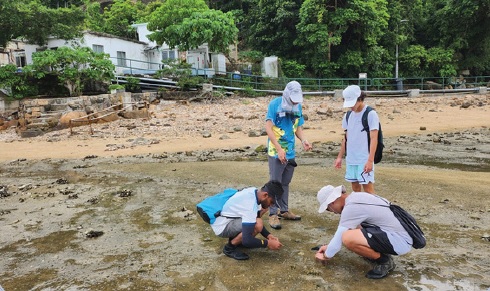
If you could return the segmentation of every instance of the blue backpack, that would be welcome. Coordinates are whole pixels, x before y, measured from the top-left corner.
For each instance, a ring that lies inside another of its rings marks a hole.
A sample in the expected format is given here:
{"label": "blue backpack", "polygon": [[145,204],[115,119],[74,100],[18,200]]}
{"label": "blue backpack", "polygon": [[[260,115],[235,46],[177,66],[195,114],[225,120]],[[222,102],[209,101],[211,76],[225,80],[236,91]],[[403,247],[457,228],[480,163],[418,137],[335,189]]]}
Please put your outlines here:
{"label": "blue backpack", "polygon": [[206,198],[202,201],[196,205],[197,211],[203,220],[211,225],[215,222],[216,218],[220,216],[222,209],[224,205],[232,196],[238,192],[238,189],[228,188],[222,192]]}

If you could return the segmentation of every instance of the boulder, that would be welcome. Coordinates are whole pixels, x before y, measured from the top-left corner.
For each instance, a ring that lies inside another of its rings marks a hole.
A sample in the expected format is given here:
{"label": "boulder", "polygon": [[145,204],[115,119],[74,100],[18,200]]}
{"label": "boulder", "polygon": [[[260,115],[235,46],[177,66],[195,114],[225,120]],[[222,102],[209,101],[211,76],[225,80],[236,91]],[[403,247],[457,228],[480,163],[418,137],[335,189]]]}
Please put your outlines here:
{"label": "boulder", "polygon": [[[75,119],[79,119],[83,117],[86,117],[86,113],[83,111],[71,111],[62,115],[59,121],[59,123],[62,128],[66,128],[70,126],[70,120]],[[77,120],[79,121],[72,122],[72,126],[76,127],[77,126],[87,125],[89,121],[85,118],[86,121],[82,120]]]}

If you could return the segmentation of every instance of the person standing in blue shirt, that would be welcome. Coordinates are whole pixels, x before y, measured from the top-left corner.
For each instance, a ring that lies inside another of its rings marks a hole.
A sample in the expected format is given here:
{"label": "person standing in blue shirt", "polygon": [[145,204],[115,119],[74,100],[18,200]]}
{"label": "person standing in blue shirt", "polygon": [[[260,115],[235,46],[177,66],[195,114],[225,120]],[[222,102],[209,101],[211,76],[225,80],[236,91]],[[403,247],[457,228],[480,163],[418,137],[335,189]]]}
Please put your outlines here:
{"label": "person standing in blue shirt", "polygon": [[269,211],[269,223],[272,228],[277,229],[281,228],[280,218],[292,220],[300,220],[301,217],[291,212],[288,205],[289,189],[289,185],[293,176],[294,170],[297,165],[295,161],[295,137],[297,137],[301,142],[305,151],[312,150],[312,145],[308,142],[304,136],[303,129],[304,119],[302,113],[302,109],[303,95],[300,83],[296,81],[291,81],[286,86],[281,97],[274,98],[269,104],[266,119],[266,130],[268,137],[267,147],[269,171],[270,179],[280,181],[284,190],[282,197],[276,201],[276,205],[271,205]]}

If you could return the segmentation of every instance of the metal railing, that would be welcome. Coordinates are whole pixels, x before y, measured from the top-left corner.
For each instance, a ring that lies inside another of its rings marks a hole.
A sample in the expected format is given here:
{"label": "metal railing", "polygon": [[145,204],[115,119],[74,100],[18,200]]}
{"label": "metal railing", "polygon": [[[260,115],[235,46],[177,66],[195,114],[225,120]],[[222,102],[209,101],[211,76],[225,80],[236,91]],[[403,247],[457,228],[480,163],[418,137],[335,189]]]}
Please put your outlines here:
{"label": "metal railing", "polygon": [[[227,72],[213,72],[213,74],[208,74],[209,69],[191,69],[193,75],[199,75],[211,83],[218,87],[224,87],[235,88],[238,90],[246,90],[250,89],[256,91],[281,92],[289,81],[295,80],[301,83],[304,92],[328,93],[343,89],[349,85],[356,84],[366,91],[394,91],[401,92],[414,89],[433,91],[437,91],[445,93],[454,92],[470,92],[479,87],[490,87],[490,76],[468,76],[463,78],[449,77],[409,77],[396,79],[392,78],[367,78],[363,79],[355,78],[295,78],[283,77],[275,78],[243,73]],[[120,75],[153,75],[164,65],[161,63],[155,63],[129,59],[120,59],[112,57],[111,58],[116,66],[116,72]],[[146,82],[150,78],[145,78]]]}

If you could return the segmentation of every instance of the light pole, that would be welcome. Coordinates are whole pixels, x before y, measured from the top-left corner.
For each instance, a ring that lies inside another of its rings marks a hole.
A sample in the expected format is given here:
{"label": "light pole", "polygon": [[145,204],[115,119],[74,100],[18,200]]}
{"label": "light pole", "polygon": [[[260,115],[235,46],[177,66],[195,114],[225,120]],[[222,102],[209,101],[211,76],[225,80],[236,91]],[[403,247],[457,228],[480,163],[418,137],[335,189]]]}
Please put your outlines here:
{"label": "light pole", "polygon": [[[398,72],[399,68],[398,57],[399,53],[398,38],[398,30],[399,24],[397,24],[396,37],[396,45],[395,60],[396,58],[395,65],[395,79],[397,86],[397,90],[401,90],[403,89],[403,85],[401,83],[398,78]],[[404,19],[400,20],[400,23],[408,22],[408,20],[407,19]]]}

